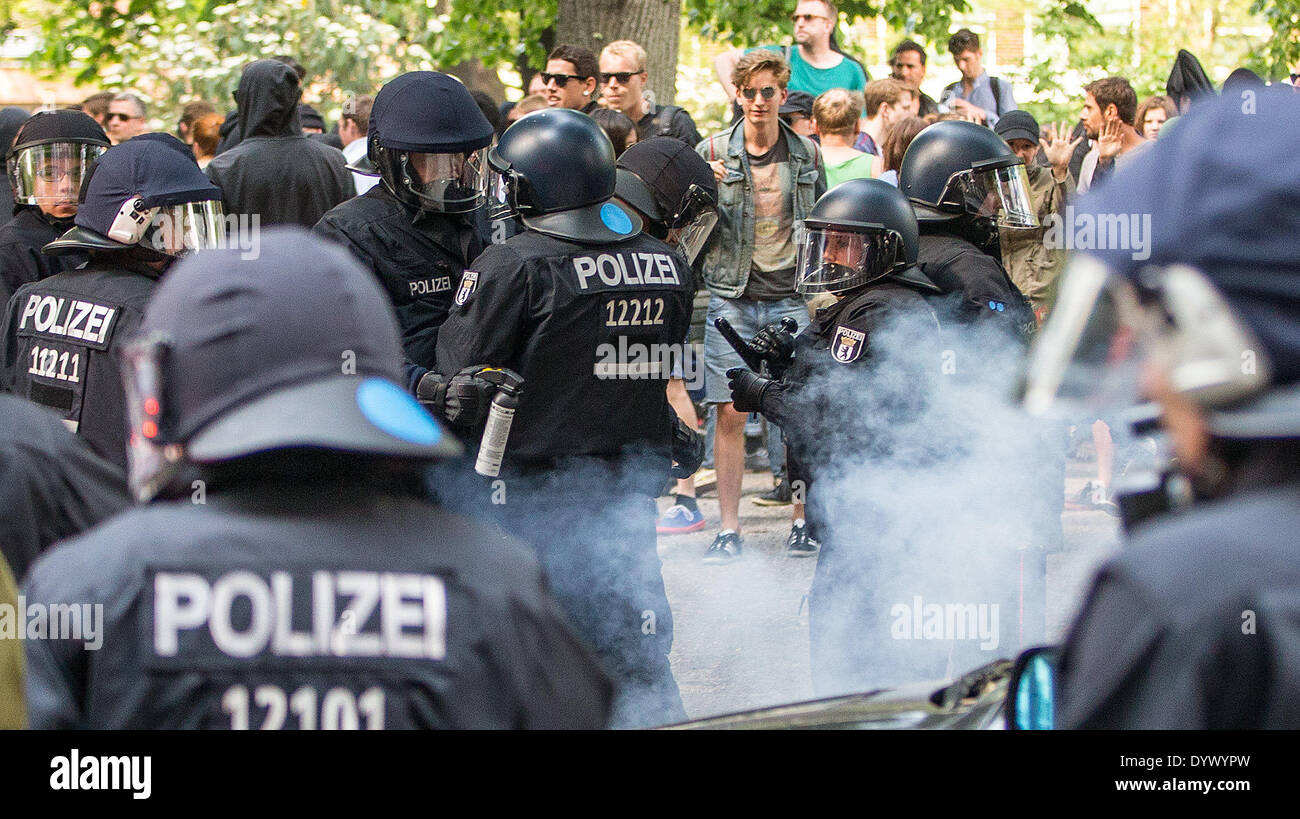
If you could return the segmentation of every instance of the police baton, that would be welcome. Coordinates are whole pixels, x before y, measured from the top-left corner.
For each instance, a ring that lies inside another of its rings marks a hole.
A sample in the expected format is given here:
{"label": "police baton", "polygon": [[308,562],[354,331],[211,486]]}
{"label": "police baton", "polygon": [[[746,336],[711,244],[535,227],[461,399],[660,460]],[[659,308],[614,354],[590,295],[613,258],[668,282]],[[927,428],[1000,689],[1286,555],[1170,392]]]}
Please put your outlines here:
{"label": "police baton", "polygon": [[[715,326],[729,344],[740,356],[748,368],[756,373],[765,373],[766,360],[757,354],[749,344],[740,335],[725,318],[721,317],[715,319]],[[792,335],[798,328],[797,322],[788,317],[781,318],[781,326]]]}

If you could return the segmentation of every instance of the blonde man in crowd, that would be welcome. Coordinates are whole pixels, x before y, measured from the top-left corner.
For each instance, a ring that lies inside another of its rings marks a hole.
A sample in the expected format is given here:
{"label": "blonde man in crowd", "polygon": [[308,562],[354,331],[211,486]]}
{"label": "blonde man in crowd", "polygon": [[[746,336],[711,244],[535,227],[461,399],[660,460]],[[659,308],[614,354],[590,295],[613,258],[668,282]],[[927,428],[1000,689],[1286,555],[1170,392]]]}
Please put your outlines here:
{"label": "blonde man in crowd", "polygon": [[701,139],[691,115],[680,106],[655,104],[652,94],[647,93],[647,54],[643,47],[631,40],[620,40],[608,44],[599,55],[599,68],[604,82],[603,99],[609,107],[622,113],[634,123],[638,142],[655,136],[671,136],[695,148]]}
{"label": "blonde man in crowd", "polygon": [[862,94],[842,89],[832,89],[821,94],[813,103],[813,118],[826,164],[827,185],[831,188],[848,179],[872,177],[873,156],[853,147],[859,132],[859,122],[863,108]]}

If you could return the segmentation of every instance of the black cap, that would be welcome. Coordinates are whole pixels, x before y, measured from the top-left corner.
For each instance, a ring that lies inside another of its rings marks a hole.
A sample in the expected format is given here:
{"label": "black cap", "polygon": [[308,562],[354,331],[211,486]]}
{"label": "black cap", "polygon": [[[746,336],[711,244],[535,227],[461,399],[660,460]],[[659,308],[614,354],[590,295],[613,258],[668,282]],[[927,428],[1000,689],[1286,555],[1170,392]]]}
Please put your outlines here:
{"label": "black cap", "polygon": [[[1253,110],[1243,115],[1240,97],[1212,98],[1179,118],[1179,127],[1147,149],[1107,183],[1078,200],[1077,214],[1149,214],[1144,255],[1116,247],[1087,251],[1116,272],[1138,281],[1144,268],[1186,263],[1203,272],[1260,340],[1273,365],[1275,384],[1300,383],[1300,202],[1300,156],[1280,134],[1300,133],[1300,106],[1290,88],[1259,90]],[[1233,146],[1226,156],[1222,146]]]}
{"label": "black cap", "polygon": [[712,170],[707,162],[689,146],[674,137],[660,136],[638,142],[628,148],[616,161],[617,175],[615,195],[653,220],[663,222],[676,212],[689,186],[695,184],[707,191],[716,202],[718,191]]}
{"label": "black cap", "polygon": [[1041,130],[1037,121],[1028,111],[1020,110],[1012,110],[1001,116],[995,126],[995,133],[1008,143],[1013,139],[1026,139],[1037,145],[1041,137]]}
{"label": "black cap", "polygon": [[459,454],[460,447],[400,385],[402,353],[398,327],[389,302],[372,275],[347,250],[296,227],[265,230],[257,257],[247,260],[239,249],[205,251],[185,258],[168,273],[152,296],[140,329],[141,336],[164,339],[168,347],[164,391],[174,428],[171,437],[184,445],[188,459],[199,464],[222,462],[277,449],[300,448],[416,459],[432,459]]}
{"label": "black cap", "polygon": [[778,114],[783,115],[798,113],[808,117],[812,116],[814,97],[805,91],[789,90],[786,102],[781,105]]}

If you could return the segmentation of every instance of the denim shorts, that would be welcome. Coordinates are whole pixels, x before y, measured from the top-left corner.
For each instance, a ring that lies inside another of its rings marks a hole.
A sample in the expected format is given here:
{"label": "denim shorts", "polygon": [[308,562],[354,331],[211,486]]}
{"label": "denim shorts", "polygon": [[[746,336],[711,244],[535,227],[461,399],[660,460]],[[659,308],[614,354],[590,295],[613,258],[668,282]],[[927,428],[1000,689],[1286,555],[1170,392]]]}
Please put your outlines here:
{"label": "denim shorts", "polygon": [[759,301],[743,298],[729,299],[712,294],[709,304],[704,339],[704,352],[706,375],[706,403],[728,403],[732,400],[727,384],[726,370],[746,365],[713,324],[718,317],[725,318],[745,340],[749,340],[766,325],[778,322],[787,316],[795,321],[799,329],[803,329],[809,321],[808,310],[803,299],[797,297],[773,301]]}

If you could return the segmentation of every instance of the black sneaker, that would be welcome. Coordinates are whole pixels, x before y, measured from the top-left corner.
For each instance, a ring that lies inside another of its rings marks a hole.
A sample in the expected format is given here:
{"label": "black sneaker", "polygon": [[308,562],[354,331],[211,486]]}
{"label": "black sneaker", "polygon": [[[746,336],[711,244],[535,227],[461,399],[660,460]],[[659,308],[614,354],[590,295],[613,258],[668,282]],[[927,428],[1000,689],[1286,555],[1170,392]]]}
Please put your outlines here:
{"label": "black sneaker", "polygon": [[788,480],[782,479],[772,490],[753,499],[754,504],[762,506],[777,506],[790,505],[792,502],[792,491]]}
{"label": "black sneaker", "polygon": [[718,534],[706,552],[702,562],[713,564],[729,563],[742,556],[743,548],[743,542],[739,534],[733,531],[727,531]]}
{"label": "black sneaker", "polygon": [[806,557],[815,556],[821,547],[819,541],[812,537],[805,523],[794,524],[786,542],[787,557]]}

